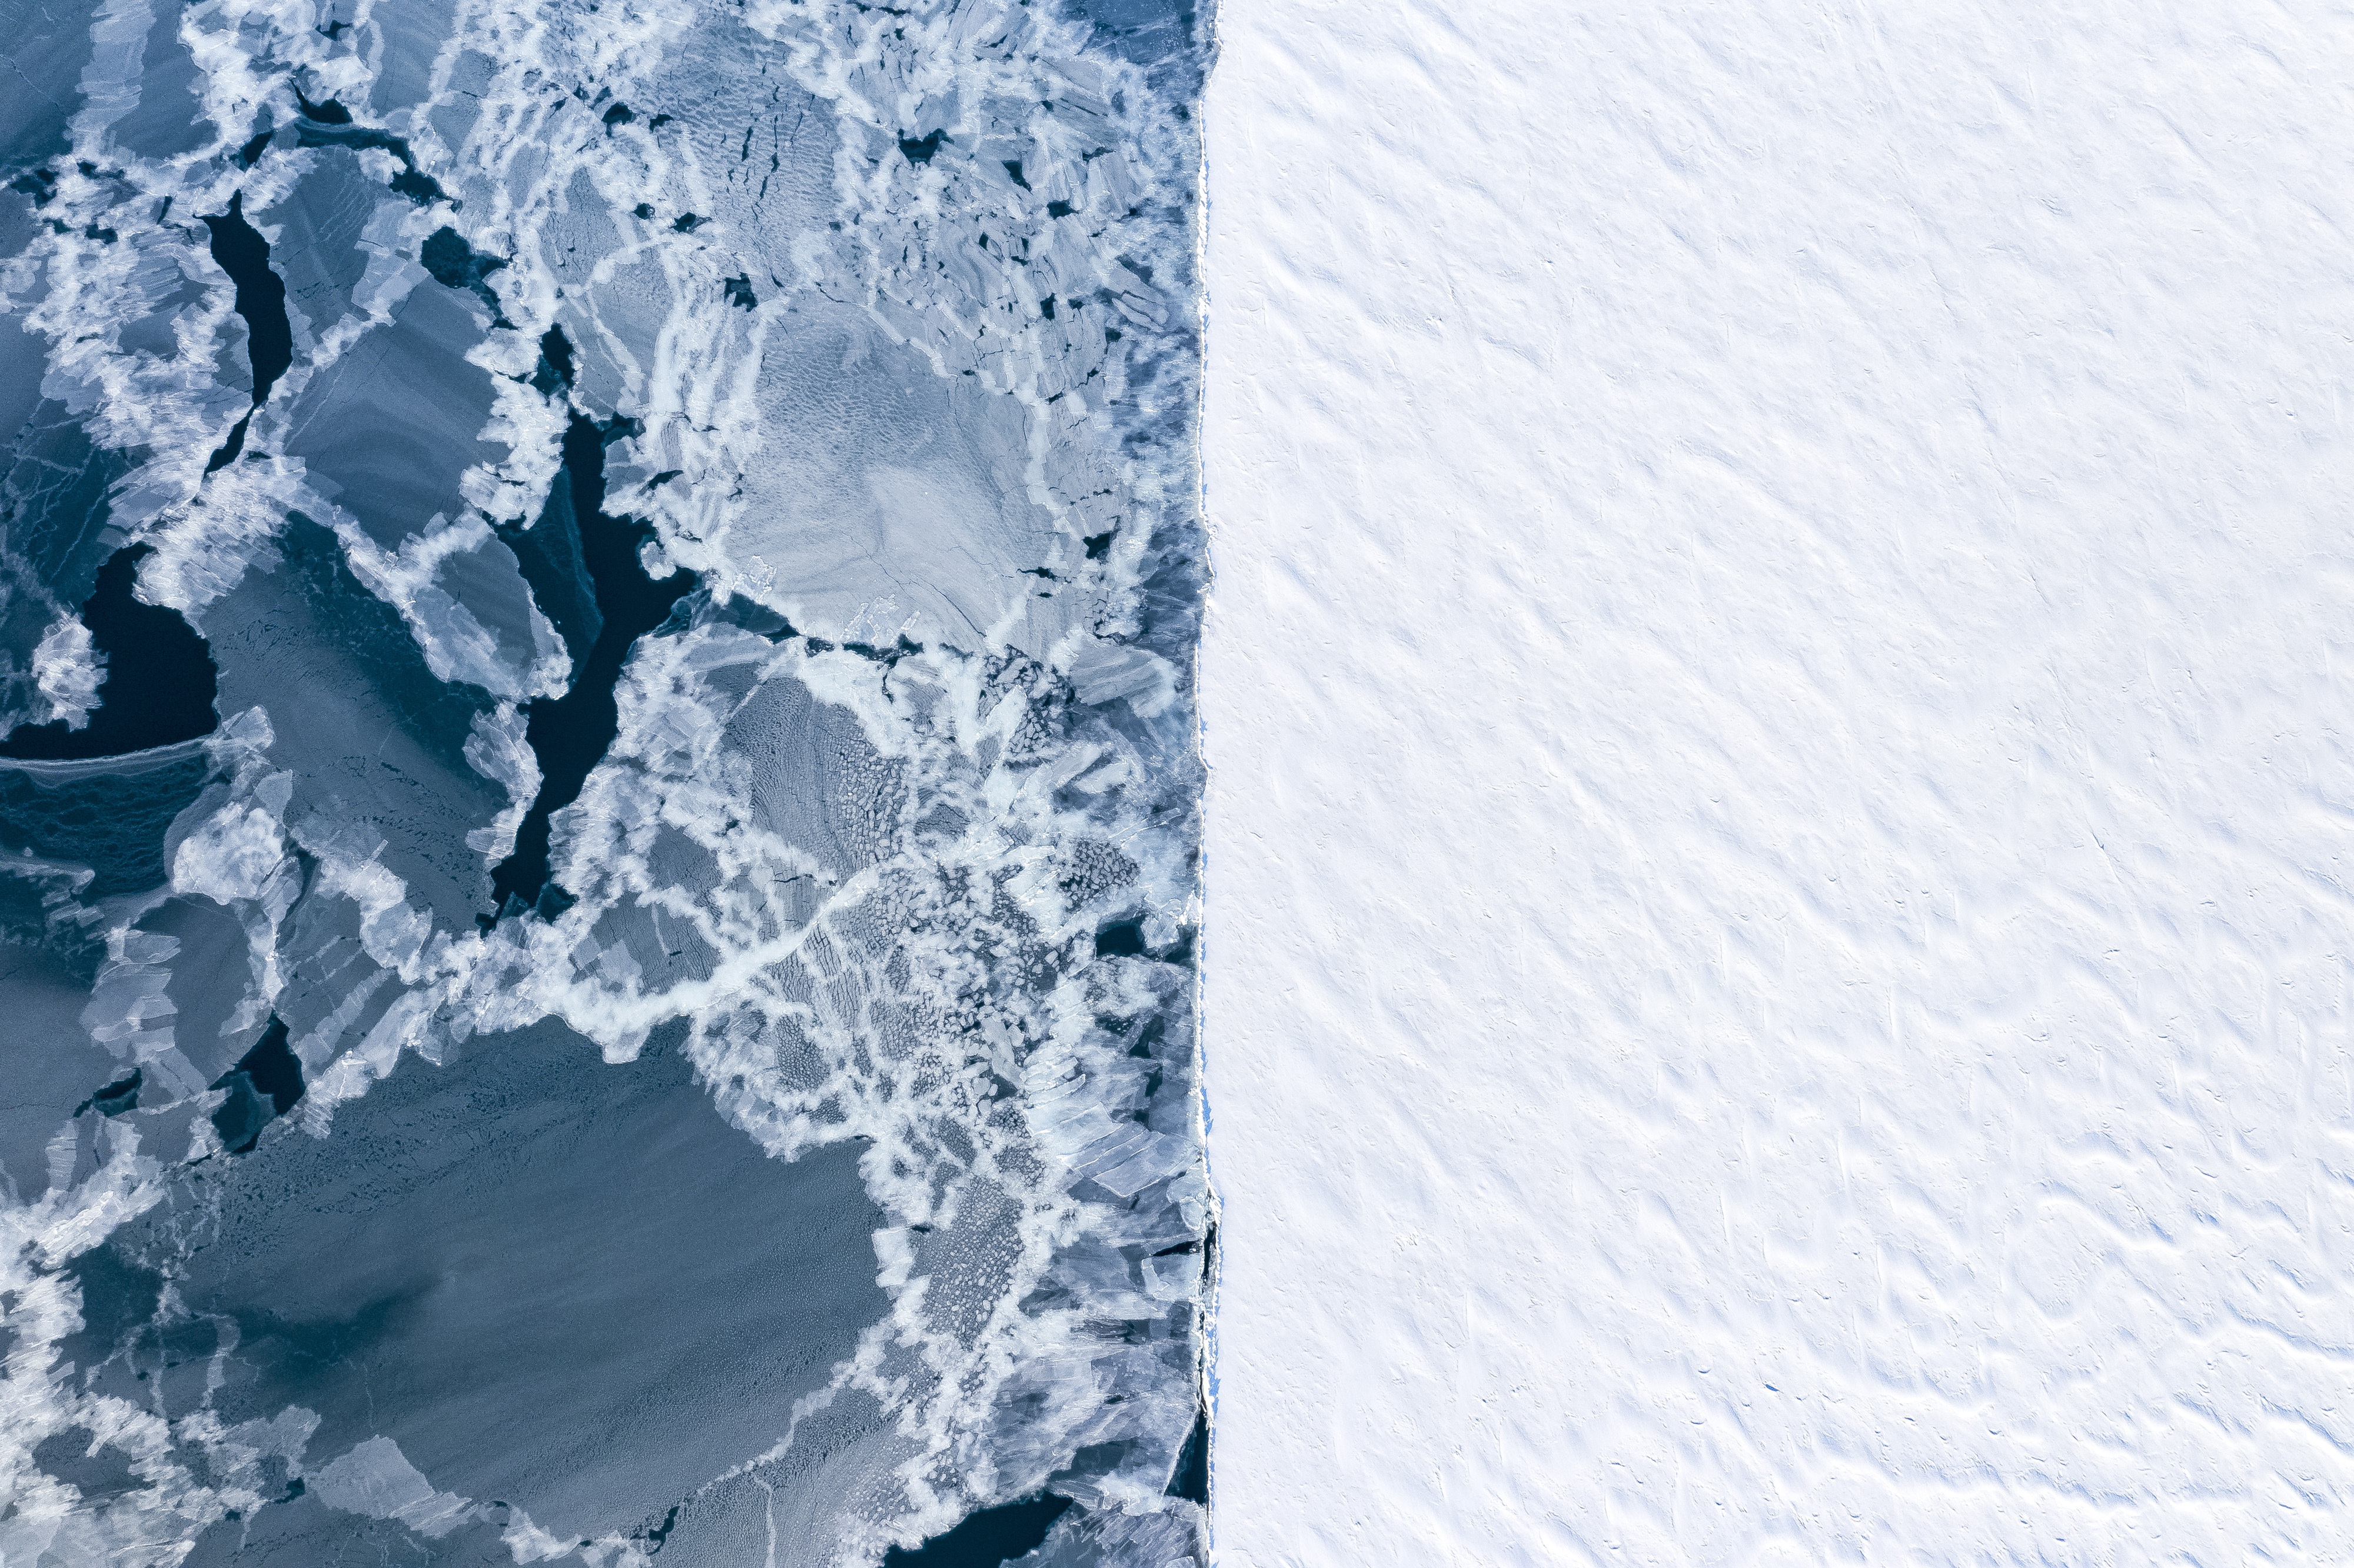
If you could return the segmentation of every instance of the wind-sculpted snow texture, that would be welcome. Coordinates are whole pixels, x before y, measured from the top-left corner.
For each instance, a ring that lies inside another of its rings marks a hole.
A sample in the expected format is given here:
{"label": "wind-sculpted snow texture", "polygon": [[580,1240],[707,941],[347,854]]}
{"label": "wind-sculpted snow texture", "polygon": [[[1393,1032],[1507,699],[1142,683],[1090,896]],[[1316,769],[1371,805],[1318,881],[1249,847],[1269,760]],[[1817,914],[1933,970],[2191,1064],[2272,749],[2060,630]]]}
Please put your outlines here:
{"label": "wind-sculpted snow texture", "polygon": [[1225,13],[1214,90],[1204,477],[1219,580],[1203,658],[1215,961],[1204,980],[1221,1230],[1216,1500],[1220,1568],[2118,1568],[2354,1563],[2354,776],[2347,674],[2354,672],[2354,14],[2326,6],[1535,1],[1265,0]]}
{"label": "wind-sculpted snow texture", "polygon": [[310,4],[111,0],[83,9],[0,2],[11,79],[0,111],[0,991],[11,1091],[0,1111],[0,1563],[1192,1563],[1203,1551],[1201,1318],[1212,1231],[1194,1086],[1195,762],[1191,675],[1203,575],[1195,471],[1197,101],[1208,59],[1208,17],[1161,0]]}

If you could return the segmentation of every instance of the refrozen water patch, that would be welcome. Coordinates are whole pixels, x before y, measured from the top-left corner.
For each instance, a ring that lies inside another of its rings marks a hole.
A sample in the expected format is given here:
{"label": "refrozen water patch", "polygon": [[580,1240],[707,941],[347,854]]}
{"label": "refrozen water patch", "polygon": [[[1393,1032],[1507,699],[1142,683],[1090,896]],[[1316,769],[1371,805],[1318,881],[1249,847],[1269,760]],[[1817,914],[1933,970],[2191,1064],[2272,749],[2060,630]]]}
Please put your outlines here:
{"label": "refrozen water patch", "polygon": [[[721,1123],[682,1056],[657,1044],[627,1067],[581,1072],[582,1043],[545,1024],[517,1036],[480,1036],[441,1066],[410,1057],[365,1101],[346,1108],[332,1139],[269,1133],[249,1159],[190,1169],[151,1213],[68,1272],[82,1283],[85,1327],[68,1346],[86,1391],[119,1388],[182,1421],[207,1416],[229,1428],[304,1411],[312,1430],[286,1474],[324,1507],[218,1522],[215,1540],[302,1538],[324,1556],[342,1531],[336,1511],[388,1519],[429,1538],[461,1530],[496,1535],[525,1514],[562,1539],[627,1541],[723,1469],[761,1456],[795,1400],[820,1387],[885,1303],[873,1277],[868,1235],[875,1223],[849,1149],[790,1165],[771,1159]],[[360,1472],[377,1476],[388,1506],[372,1511]]]}
{"label": "refrozen water patch", "polygon": [[0,411],[11,446],[0,482],[1,997],[48,1042],[0,1127],[7,1419],[0,1424],[0,1554],[128,1563],[313,1561],[359,1551],[519,1561],[865,1563],[1023,1520],[1041,1561],[1165,1563],[1201,1552],[1201,1324],[1210,1222],[1194,1089],[1193,650],[1202,573],[1194,471],[1196,99],[1207,24],[1184,5],[428,5],[355,11],[191,0],[27,14],[8,48],[20,74],[61,87],[0,111]]}

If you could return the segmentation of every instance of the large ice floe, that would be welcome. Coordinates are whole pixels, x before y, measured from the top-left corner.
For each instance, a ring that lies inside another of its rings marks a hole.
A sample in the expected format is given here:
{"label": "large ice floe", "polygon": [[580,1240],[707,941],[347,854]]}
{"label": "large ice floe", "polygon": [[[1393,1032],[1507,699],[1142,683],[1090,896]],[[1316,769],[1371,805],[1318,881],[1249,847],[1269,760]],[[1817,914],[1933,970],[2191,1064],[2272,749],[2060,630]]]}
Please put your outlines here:
{"label": "large ice floe", "polygon": [[1193,1563],[1204,1550],[1203,1314],[1214,1234],[1195,1086],[1196,795],[1192,661],[1204,577],[1196,484],[1198,101],[1210,20],[1182,0],[0,0],[11,80],[0,113],[0,1563],[525,1563],[777,1564]]}

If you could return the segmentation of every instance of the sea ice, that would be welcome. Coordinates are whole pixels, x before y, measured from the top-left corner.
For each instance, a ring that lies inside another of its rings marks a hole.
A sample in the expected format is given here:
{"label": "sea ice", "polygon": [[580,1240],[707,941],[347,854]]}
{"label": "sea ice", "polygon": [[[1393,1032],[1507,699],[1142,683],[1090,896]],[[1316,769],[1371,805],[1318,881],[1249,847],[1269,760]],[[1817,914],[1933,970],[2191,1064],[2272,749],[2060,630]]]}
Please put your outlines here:
{"label": "sea ice", "polygon": [[107,0],[8,10],[0,157],[0,995],[13,1098],[0,1111],[0,1560],[189,1565],[412,1553],[434,1561],[861,1564],[1048,1495],[1040,1550],[1156,1564],[1204,1550],[1199,1445],[1210,1211],[1194,1073],[1195,758],[1191,662],[1205,575],[1196,500],[1198,103],[1209,21],[1173,4],[1097,15],[1027,0],[640,5]]}

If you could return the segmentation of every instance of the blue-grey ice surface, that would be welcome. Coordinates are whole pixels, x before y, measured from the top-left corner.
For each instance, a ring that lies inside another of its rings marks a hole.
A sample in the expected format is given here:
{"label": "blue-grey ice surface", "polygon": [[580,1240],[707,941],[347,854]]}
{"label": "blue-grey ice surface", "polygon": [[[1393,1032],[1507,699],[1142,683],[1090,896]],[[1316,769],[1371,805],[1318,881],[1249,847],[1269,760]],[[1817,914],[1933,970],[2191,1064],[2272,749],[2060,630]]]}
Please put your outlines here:
{"label": "blue-grey ice surface", "polygon": [[976,1560],[967,1542],[1013,1540],[1027,1563],[1196,1562],[1203,1554],[1202,1308],[1213,1235],[1194,1085],[1195,797],[1192,657],[1204,577],[1196,485],[1198,122],[1210,20],[1184,0],[666,0],[4,3],[0,14],[0,1563],[496,1563],[850,1564]]}

